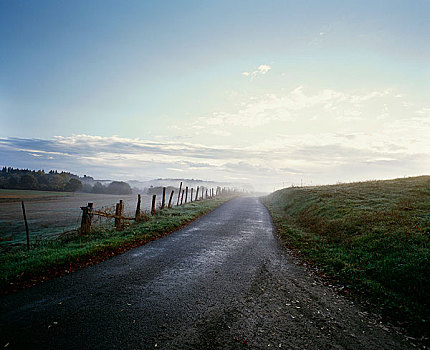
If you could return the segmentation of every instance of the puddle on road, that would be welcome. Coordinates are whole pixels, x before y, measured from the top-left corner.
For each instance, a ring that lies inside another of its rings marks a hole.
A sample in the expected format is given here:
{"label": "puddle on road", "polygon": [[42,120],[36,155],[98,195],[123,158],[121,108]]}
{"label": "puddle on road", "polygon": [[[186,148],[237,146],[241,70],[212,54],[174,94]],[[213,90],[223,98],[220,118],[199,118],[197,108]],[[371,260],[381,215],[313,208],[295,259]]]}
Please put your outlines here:
{"label": "puddle on road", "polygon": [[155,247],[143,246],[141,250],[140,248],[140,251],[132,254],[132,257],[136,258],[138,257],[142,257],[142,256],[149,259],[157,256],[166,250],[163,248]]}
{"label": "puddle on road", "polygon": [[186,233],[197,231],[202,229],[199,227],[194,227],[192,228],[186,229],[185,232]]}

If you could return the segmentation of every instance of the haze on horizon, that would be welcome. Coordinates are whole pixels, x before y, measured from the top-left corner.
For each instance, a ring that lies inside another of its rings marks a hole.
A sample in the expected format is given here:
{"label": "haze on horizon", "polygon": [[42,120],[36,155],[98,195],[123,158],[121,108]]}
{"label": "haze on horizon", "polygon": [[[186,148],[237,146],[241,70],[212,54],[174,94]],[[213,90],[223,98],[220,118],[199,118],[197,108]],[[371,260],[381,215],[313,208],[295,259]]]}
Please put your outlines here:
{"label": "haze on horizon", "polygon": [[215,1],[211,2],[193,1],[16,1],[0,0],[0,165],[24,168],[64,170],[96,177],[123,180],[161,178],[192,178],[218,181],[251,183],[256,190],[268,191],[295,183],[316,184],[390,178],[428,174],[430,167],[430,20],[430,2],[426,1]]}

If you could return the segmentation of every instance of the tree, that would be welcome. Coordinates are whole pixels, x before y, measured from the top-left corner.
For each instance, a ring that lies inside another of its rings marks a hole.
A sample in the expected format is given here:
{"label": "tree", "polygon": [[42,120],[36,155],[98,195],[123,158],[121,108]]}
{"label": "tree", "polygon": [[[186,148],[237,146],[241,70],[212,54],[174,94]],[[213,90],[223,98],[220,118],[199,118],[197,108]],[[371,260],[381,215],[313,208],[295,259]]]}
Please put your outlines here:
{"label": "tree", "polygon": [[71,179],[70,179],[68,183],[67,183],[65,187],[65,191],[72,192],[74,192],[81,189],[82,188],[82,184],[80,180],[73,178]]}
{"label": "tree", "polygon": [[62,176],[58,174],[55,174],[50,178],[49,182],[50,190],[57,191],[63,191],[68,181],[67,182],[67,178],[65,178]]}
{"label": "tree", "polygon": [[114,181],[108,185],[107,189],[107,193],[114,194],[120,194],[127,195],[132,193],[132,190],[129,184],[128,184],[124,182]]}
{"label": "tree", "polygon": [[24,189],[33,189],[37,188],[38,183],[36,179],[33,175],[29,174],[23,174],[20,179],[19,186]]}
{"label": "tree", "polygon": [[95,193],[99,193],[101,194],[106,192],[106,188],[99,182],[96,182],[93,187],[92,192]]}
{"label": "tree", "polygon": [[10,176],[9,177],[7,183],[7,188],[13,189],[17,188],[18,182],[18,176],[14,174]]}

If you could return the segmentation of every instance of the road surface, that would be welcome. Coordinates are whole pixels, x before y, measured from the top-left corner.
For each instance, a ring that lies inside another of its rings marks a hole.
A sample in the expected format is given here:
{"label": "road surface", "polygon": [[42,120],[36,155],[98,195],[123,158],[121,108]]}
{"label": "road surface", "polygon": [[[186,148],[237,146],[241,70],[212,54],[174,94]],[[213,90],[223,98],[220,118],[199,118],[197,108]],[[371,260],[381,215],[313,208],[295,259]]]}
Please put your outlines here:
{"label": "road surface", "polygon": [[181,230],[104,262],[69,275],[2,298],[0,319],[1,347],[25,349],[239,349],[247,348],[256,349],[278,348],[293,349],[407,349],[411,347],[402,336],[386,328],[332,289],[324,285],[304,267],[294,264],[294,260],[279,243],[274,234],[270,216],[258,198],[245,197],[234,199]]}

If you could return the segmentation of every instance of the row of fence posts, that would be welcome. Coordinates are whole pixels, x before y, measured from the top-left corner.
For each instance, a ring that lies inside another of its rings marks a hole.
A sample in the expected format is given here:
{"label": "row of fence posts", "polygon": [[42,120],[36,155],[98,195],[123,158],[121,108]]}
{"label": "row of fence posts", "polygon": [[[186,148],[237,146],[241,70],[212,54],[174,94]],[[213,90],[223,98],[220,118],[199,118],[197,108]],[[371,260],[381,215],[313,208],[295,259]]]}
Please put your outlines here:
{"label": "row of fence posts", "polygon": [[[93,215],[97,215],[109,217],[114,217],[115,221],[115,227],[118,232],[124,229],[124,220],[135,220],[135,222],[139,222],[142,218],[141,205],[141,195],[138,194],[137,206],[134,218],[128,218],[124,217],[124,204],[122,200],[117,203],[115,209],[115,216],[109,215],[93,210],[93,203],[88,203],[87,207],[81,207],[82,211],[82,217],[80,233],[83,234],[90,234]],[[178,206],[191,202],[205,199],[209,199],[231,191],[231,189],[218,187],[209,189],[205,188],[205,194],[199,186],[197,187],[194,196],[194,188],[189,189],[187,185],[183,190],[183,184],[181,181],[180,184],[176,204]],[[153,215],[157,212],[156,203],[156,194],[153,194],[152,197],[150,214]],[[163,187],[162,197],[160,210],[161,210],[166,208],[166,187]],[[172,208],[173,202],[174,190],[172,190],[169,197],[167,208]],[[188,200],[188,193],[190,193],[190,200]],[[200,199],[199,196],[199,191],[200,193]]]}
{"label": "row of fence posts", "polygon": [[[141,201],[141,195],[138,193],[138,197],[135,215],[136,216],[128,218],[124,217],[124,203],[122,199],[115,205],[115,214],[111,215],[94,210],[94,203],[88,203],[87,206],[80,207],[82,211],[82,215],[80,231],[81,234],[87,234],[91,232],[92,220],[95,214],[96,215],[114,218],[115,229],[119,231],[123,230],[124,226],[124,220],[135,220],[136,223],[142,220]],[[205,193],[202,188],[198,186],[194,195],[194,188],[189,189],[187,185],[184,190],[182,187],[183,183],[181,181],[180,183],[176,204],[178,206],[188,203],[188,193],[190,192],[190,202],[201,200],[205,199],[209,199],[225,193],[231,192],[231,189],[218,187],[216,189],[212,188],[211,189],[205,188]],[[27,250],[30,250],[30,236],[24,201],[22,201],[22,209],[26,233],[26,242]],[[155,193],[152,198],[150,215],[156,214],[156,197]],[[161,209],[166,208],[166,187],[163,187],[161,206]],[[175,191],[172,190],[169,197],[167,208],[173,208],[173,196]]]}

